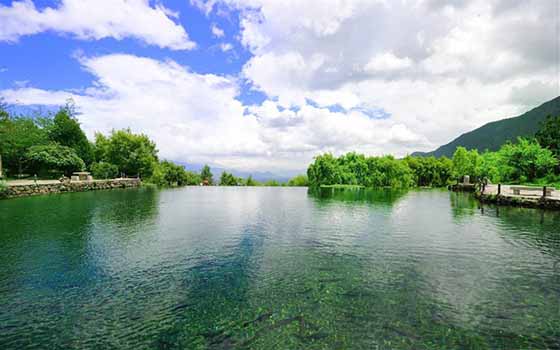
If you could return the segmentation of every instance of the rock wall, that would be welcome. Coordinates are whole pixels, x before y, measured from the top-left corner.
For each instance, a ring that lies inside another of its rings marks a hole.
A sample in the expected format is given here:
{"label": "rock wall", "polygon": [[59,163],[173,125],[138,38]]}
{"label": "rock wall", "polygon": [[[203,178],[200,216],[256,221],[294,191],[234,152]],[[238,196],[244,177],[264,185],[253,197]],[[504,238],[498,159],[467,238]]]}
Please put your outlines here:
{"label": "rock wall", "polygon": [[93,191],[96,190],[104,190],[120,188],[129,188],[138,187],[142,184],[140,179],[115,179],[111,180],[97,180],[91,181],[69,182],[46,184],[34,184],[9,186],[0,194],[0,198],[9,198],[29,196],[56,193]]}

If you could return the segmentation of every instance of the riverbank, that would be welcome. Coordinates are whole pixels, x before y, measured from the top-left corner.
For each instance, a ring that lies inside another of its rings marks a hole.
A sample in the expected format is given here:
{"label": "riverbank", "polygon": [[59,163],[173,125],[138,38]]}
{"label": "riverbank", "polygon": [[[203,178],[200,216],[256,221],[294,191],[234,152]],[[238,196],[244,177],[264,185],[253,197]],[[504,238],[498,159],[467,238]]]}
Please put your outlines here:
{"label": "riverbank", "polygon": [[476,192],[475,195],[480,202],[507,206],[560,210],[560,193],[556,190],[552,188],[531,186],[490,185],[489,185],[481,192]]}
{"label": "riverbank", "polygon": [[81,192],[99,190],[107,190],[121,188],[132,188],[141,186],[141,179],[111,179],[109,180],[77,181],[75,182],[43,181],[40,180],[36,182],[32,181],[18,181],[8,182],[7,185],[0,194],[0,199],[2,199],[50,194],[72,192]]}

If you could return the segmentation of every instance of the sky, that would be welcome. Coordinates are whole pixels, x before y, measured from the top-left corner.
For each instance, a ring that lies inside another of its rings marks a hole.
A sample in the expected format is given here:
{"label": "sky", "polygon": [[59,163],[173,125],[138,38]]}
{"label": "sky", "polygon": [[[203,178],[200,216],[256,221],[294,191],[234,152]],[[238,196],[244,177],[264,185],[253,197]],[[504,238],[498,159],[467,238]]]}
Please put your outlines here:
{"label": "sky", "polygon": [[146,134],[158,144],[160,158],[186,163],[205,164],[239,171],[269,171],[279,174],[303,173],[314,156],[328,151],[337,155],[352,150],[370,155],[393,154],[400,157],[415,151],[428,151],[490,121],[515,116],[559,95],[560,0],[162,0],[158,1],[138,0],[0,0],[0,98],[18,108],[56,108],[71,98],[80,110],[79,120],[90,139],[96,133],[125,128]]}

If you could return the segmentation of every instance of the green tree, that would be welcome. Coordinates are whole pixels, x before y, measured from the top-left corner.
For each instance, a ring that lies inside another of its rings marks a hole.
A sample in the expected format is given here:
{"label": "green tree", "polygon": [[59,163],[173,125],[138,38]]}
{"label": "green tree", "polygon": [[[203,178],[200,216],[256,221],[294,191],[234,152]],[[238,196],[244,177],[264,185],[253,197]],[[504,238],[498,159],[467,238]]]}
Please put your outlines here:
{"label": "green tree", "polygon": [[62,172],[69,177],[73,172],[83,170],[85,167],[83,160],[77,155],[74,149],[54,143],[53,144],[34,146],[30,147],[26,154],[25,159],[31,172],[39,175],[43,177],[48,177],[59,176]]}
{"label": "green tree", "polygon": [[219,185],[222,186],[239,186],[238,179],[230,173],[223,171],[220,177],[220,181]]}
{"label": "green tree", "polygon": [[342,182],[341,171],[338,163],[335,157],[331,153],[321,155],[317,156],[314,161],[309,167],[307,171],[308,178],[311,185],[315,186],[328,185],[341,184]]}
{"label": "green tree", "polygon": [[457,147],[452,159],[453,165],[453,175],[457,180],[461,180],[463,176],[467,175],[471,177],[472,180],[474,180],[479,176],[481,159],[479,154],[477,150],[475,149],[468,151],[463,147]]}
{"label": "green tree", "polygon": [[158,152],[154,143],[145,134],[135,134],[128,130],[124,130],[112,131],[111,135],[105,141],[105,137],[96,136],[96,149],[99,146],[98,152],[101,158],[97,161],[104,161],[116,165],[121,173],[131,176],[137,175],[143,178],[149,178],[158,162],[157,154]]}
{"label": "green tree", "polygon": [[72,102],[68,102],[65,106],[60,109],[54,116],[52,124],[48,129],[48,135],[50,140],[64,146],[66,146],[74,149],[80,158],[84,161],[86,165],[90,165],[94,160],[94,151],[91,144],[82,130],[76,116],[76,110]]}
{"label": "green tree", "polygon": [[[545,121],[541,125],[540,130],[536,133],[535,137],[541,146],[548,149],[553,152],[556,158],[560,158],[560,116],[556,117],[548,116]],[[557,166],[556,173],[560,173],[560,170]]]}
{"label": "green tree", "polygon": [[288,186],[300,187],[304,187],[308,186],[308,177],[305,175],[297,175],[288,181]]}
{"label": "green tree", "polygon": [[264,186],[272,187],[276,187],[280,186],[280,183],[276,180],[269,180],[264,183]]}
{"label": "green tree", "polygon": [[558,159],[555,158],[551,150],[544,148],[535,140],[531,140],[519,138],[517,143],[507,143],[499,150],[500,158],[507,167],[507,180],[523,182],[527,181],[531,182],[552,172],[554,168],[558,165]]}
{"label": "green tree", "polygon": [[103,179],[110,179],[118,177],[118,168],[116,165],[101,161],[102,162],[95,162],[90,166],[92,174],[94,178]]}
{"label": "green tree", "polygon": [[260,185],[259,182],[255,181],[252,176],[253,175],[249,175],[249,177],[245,180],[244,185],[247,186],[258,186]]}
{"label": "green tree", "polygon": [[30,147],[48,143],[47,133],[35,123],[33,119],[22,117],[13,117],[2,111],[0,121],[0,155],[2,156],[3,166],[8,174],[21,174],[25,169],[25,157]]}
{"label": "green tree", "polygon": [[202,169],[200,176],[202,180],[203,181],[207,181],[211,186],[213,183],[213,175],[209,166],[208,165],[204,165],[204,166]]}
{"label": "green tree", "polygon": [[194,181],[185,170],[184,167],[165,160],[161,162],[155,167],[151,177],[150,181],[160,186],[182,186],[190,184]]}

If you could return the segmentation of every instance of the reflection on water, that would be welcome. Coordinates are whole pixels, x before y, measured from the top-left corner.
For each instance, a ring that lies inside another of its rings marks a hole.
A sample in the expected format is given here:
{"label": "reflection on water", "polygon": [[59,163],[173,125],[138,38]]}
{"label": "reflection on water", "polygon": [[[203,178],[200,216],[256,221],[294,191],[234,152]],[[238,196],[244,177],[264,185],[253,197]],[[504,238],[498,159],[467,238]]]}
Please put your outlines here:
{"label": "reflection on water", "polygon": [[187,188],[163,191],[137,190],[84,193],[0,201],[0,239],[3,249],[0,258],[0,348],[157,348],[218,349],[239,348],[272,349],[334,348],[393,349],[471,348],[476,349],[559,348],[560,332],[560,217],[557,213],[515,208],[482,207],[468,195],[429,190],[406,192],[360,190],[346,191],[329,189],[319,193],[295,188]]}

